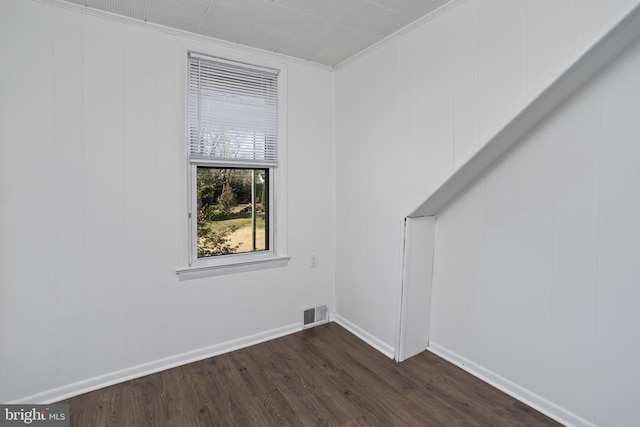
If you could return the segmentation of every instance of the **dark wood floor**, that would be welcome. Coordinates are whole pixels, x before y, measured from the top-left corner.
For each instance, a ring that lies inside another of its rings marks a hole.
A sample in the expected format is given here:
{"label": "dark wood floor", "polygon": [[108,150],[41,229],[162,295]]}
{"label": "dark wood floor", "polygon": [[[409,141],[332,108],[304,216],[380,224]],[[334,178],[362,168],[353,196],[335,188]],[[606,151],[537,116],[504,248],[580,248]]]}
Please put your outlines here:
{"label": "dark wood floor", "polygon": [[432,354],[425,352],[400,364],[393,362],[336,324],[331,323],[255,346],[119,384],[62,401],[70,405],[72,427],[115,426],[400,426],[555,426],[559,424]]}

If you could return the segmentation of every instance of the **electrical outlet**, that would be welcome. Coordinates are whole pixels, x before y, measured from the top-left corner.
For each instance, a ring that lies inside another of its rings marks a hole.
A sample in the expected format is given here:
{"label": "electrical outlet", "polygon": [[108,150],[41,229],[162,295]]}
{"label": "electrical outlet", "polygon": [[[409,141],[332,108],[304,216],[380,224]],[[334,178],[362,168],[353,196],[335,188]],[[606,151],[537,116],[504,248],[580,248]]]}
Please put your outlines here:
{"label": "electrical outlet", "polygon": [[317,267],[318,263],[317,256],[316,254],[312,254],[311,257],[310,263],[310,267],[313,268]]}

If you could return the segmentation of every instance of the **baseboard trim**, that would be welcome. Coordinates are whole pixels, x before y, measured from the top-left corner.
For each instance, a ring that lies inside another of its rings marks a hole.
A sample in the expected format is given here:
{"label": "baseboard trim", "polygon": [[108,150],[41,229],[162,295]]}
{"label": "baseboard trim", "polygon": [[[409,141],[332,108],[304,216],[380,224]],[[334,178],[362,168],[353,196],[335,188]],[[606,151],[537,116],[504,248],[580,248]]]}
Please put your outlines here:
{"label": "baseboard trim", "polygon": [[335,322],[383,354],[391,359],[393,359],[395,355],[395,348],[385,343],[356,325],[340,316],[336,314],[331,314],[330,319],[331,321]]}
{"label": "baseboard trim", "polygon": [[168,357],[84,380],[5,403],[14,404],[49,404],[119,383],[183,365],[212,357],[247,347],[301,331],[301,323],[296,323],[256,334]]}
{"label": "baseboard trim", "polygon": [[579,427],[597,427],[596,425],[565,409],[528,390],[493,372],[440,345],[431,341],[427,350],[440,357],[450,362],[478,378],[546,415],[564,425]]}

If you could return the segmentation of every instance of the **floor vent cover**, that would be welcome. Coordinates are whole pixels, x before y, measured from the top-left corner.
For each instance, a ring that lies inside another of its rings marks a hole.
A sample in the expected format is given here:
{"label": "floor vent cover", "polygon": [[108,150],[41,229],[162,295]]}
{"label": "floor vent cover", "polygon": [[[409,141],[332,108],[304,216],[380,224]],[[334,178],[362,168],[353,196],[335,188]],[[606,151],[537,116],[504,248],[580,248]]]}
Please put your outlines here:
{"label": "floor vent cover", "polygon": [[317,306],[305,308],[303,310],[303,328],[307,328],[328,322],[328,307],[326,304]]}

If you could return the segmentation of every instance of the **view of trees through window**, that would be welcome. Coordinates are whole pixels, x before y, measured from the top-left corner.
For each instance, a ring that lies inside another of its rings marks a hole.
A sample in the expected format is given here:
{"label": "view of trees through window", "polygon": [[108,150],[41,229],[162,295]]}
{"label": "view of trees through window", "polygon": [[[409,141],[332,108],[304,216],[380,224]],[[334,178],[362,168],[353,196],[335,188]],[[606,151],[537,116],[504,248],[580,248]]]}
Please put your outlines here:
{"label": "view of trees through window", "polygon": [[198,258],[238,253],[268,250],[267,214],[268,210],[268,169],[221,168],[197,166],[197,248]]}

